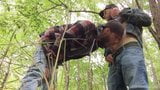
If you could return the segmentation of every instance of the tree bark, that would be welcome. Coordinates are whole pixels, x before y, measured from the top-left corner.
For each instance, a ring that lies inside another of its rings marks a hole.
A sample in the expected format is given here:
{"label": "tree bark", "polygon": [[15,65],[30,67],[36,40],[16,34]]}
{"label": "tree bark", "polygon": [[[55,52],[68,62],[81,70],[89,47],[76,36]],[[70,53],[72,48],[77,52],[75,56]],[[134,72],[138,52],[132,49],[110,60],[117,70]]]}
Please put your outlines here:
{"label": "tree bark", "polygon": [[[160,50],[160,17],[159,19],[160,13],[160,1],[158,0],[157,1],[159,2],[157,2],[154,0],[149,0],[149,4],[151,12],[153,19],[154,30],[152,27],[148,27],[149,31],[152,35],[156,41],[158,45],[158,46]],[[139,3],[139,2],[140,1],[136,0],[135,1],[139,9],[143,10],[143,9]]]}
{"label": "tree bark", "polygon": [[[149,59],[150,59],[149,65],[151,66],[148,68],[152,69],[150,70],[151,76],[153,79],[153,85],[154,83],[153,89],[156,90],[160,90],[160,85],[157,75],[154,65],[152,56],[151,56],[147,46],[145,48]],[[145,44],[146,44],[146,43],[145,42]]]}
{"label": "tree bark", "polygon": [[154,35],[158,38],[155,38],[158,44],[160,50],[160,16],[159,18],[160,14],[160,6],[159,5],[160,1],[159,0],[155,1],[157,0],[149,0],[149,4],[151,12],[153,19],[153,23],[155,30],[153,30],[157,33]]}
{"label": "tree bark", "polygon": [[78,69],[77,76],[77,90],[81,90],[80,87],[81,78],[80,75],[80,67],[79,62],[78,60],[77,69]]}
{"label": "tree bark", "polygon": [[65,90],[69,90],[69,78],[70,80],[69,73],[69,62],[65,62],[64,64],[65,74]]}

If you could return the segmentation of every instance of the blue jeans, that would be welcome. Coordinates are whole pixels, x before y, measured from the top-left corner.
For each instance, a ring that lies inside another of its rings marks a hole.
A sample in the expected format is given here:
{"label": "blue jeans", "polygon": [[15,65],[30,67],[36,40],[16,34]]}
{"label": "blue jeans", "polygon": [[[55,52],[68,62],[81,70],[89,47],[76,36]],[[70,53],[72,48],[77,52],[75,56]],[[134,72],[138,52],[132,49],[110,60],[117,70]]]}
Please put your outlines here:
{"label": "blue jeans", "polygon": [[42,86],[42,90],[48,90],[47,87],[47,86],[44,80],[43,79],[45,70],[47,63],[46,65],[46,60],[43,50],[41,46],[39,46],[36,51],[34,58],[35,62],[34,60],[34,65],[31,66],[27,72],[27,73],[22,80],[22,84],[21,85],[20,90],[37,90],[38,86]]}
{"label": "blue jeans", "polygon": [[128,87],[129,89],[130,90],[148,90],[148,81],[146,69],[144,59],[143,51],[140,45],[137,44],[139,43],[133,42],[130,43],[125,45],[118,50],[113,56],[114,60],[115,60],[113,64],[110,65],[109,69],[108,80],[107,82],[108,86],[108,90],[127,90]]}

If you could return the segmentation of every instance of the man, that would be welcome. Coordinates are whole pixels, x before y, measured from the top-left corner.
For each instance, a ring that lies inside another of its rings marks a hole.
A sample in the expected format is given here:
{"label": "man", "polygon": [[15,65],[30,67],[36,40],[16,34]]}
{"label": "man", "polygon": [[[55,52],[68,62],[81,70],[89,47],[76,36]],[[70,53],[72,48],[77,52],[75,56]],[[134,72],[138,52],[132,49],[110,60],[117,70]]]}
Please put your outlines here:
{"label": "man", "polygon": [[[141,45],[142,43],[142,31],[143,33],[142,27],[145,26],[150,26],[151,24],[151,18],[145,13],[139,9],[135,8],[134,9],[128,8],[124,8],[121,12],[119,9],[115,4],[108,4],[110,5],[106,5],[105,9],[101,11],[100,11],[99,15],[103,18],[101,19],[105,19],[107,21],[115,19],[121,22],[122,24],[123,22],[127,23],[126,28],[126,32],[127,34],[131,34],[132,36],[130,37],[133,37],[134,35],[135,40],[136,38]],[[134,27],[135,26],[137,27]]]}
{"label": "man", "polygon": [[99,15],[104,19],[108,21],[114,19],[121,22],[125,28],[125,34],[120,48],[114,52],[111,50],[106,49],[106,55],[105,53],[106,60],[110,62],[109,72],[108,79],[108,86],[109,90],[127,90],[127,86],[130,90],[148,90],[148,84],[146,68],[145,66],[143,53],[142,46],[142,35],[143,29],[142,31],[142,26],[149,26],[151,23],[151,18],[146,14],[140,10],[138,9],[132,9],[128,8],[124,9],[120,12],[120,11],[116,5],[112,4],[108,5],[106,5],[105,9],[100,12]]}
{"label": "man", "polygon": [[[94,51],[98,48],[96,44],[95,45],[95,40],[97,35],[97,31],[95,26],[92,22],[85,20],[82,21],[77,21],[76,23],[72,24],[63,25],[59,26],[55,26],[50,28],[42,34],[40,35],[42,44],[38,47],[34,57],[35,63],[33,66],[31,66],[24,78],[23,77],[21,88],[20,86],[20,90],[37,90],[37,87],[42,86],[42,90],[48,90],[48,88],[47,83],[50,82],[52,75],[53,70],[52,70],[55,66],[57,54],[58,52],[58,48],[60,48],[59,58],[58,59],[56,68],[58,65],[62,65],[63,62],[68,61],[72,59],[77,59],[90,54],[90,53]],[[61,47],[60,46],[60,40],[63,40]],[[64,38],[63,36],[64,33]]]}

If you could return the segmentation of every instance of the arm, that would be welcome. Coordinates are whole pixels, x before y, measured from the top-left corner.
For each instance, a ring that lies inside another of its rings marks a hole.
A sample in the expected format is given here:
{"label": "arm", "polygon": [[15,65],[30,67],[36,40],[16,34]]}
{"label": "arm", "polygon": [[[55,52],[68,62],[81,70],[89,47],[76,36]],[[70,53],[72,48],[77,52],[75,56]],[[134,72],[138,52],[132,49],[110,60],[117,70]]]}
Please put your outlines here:
{"label": "arm", "polygon": [[120,13],[120,17],[124,20],[122,21],[127,21],[125,22],[130,23],[134,25],[141,26],[150,26],[151,24],[151,20],[150,16],[145,13],[141,10],[137,8],[132,9],[130,8],[127,8],[123,9]]}

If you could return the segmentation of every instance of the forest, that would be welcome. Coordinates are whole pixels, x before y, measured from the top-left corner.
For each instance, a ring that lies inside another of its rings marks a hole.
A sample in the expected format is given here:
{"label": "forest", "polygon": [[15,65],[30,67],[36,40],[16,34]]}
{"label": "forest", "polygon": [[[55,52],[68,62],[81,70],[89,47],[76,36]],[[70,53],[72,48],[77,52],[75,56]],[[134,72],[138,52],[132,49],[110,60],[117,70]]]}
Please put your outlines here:
{"label": "forest", "polygon": [[[79,20],[89,20],[97,25],[107,22],[101,18],[98,14],[105,6],[107,4],[113,3],[119,6],[120,10],[126,7],[137,8],[141,9],[149,15],[152,19],[152,25],[149,27],[144,27],[143,36],[143,48],[147,70],[149,85],[149,90],[160,90],[160,29],[160,0],[0,0],[0,90],[18,90],[20,87],[22,79],[25,75],[30,66],[34,63],[33,56],[35,52],[36,48],[39,44],[39,35],[43,32],[48,28],[52,26],[73,23]],[[104,49],[100,48],[94,52],[90,56],[86,56],[77,60],[73,60],[63,63],[63,65],[58,67],[56,74],[56,90],[108,90],[107,87],[108,63],[105,61],[104,54]]]}

